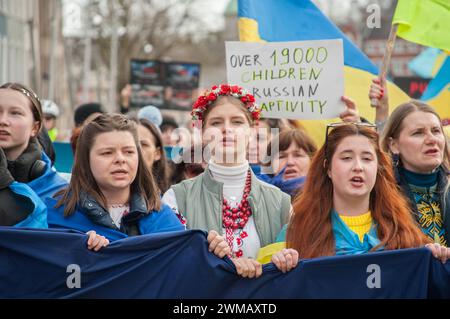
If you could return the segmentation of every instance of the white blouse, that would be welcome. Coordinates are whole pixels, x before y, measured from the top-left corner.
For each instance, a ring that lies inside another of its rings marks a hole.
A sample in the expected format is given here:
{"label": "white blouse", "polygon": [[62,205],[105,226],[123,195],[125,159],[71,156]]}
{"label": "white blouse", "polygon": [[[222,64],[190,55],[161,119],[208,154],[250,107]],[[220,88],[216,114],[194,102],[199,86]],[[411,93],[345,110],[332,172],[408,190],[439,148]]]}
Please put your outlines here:
{"label": "white blouse", "polygon": [[110,205],[108,208],[109,213],[113,221],[118,228],[120,228],[121,224],[121,221],[123,216],[128,214],[129,212],[129,206],[128,204],[125,204],[121,205]]}

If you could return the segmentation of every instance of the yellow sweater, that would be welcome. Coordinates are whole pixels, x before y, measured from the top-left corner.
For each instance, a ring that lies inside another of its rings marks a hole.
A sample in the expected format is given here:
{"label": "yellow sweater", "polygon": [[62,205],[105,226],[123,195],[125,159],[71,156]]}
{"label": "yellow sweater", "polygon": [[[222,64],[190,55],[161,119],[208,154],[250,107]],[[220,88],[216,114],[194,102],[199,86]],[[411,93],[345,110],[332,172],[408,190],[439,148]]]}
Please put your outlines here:
{"label": "yellow sweater", "polygon": [[362,242],[365,234],[369,232],[372,225],[372,218],[371,213],[370,211],[362,215],[356,216],[347,216],[339,215],[339,216],[342,220],[351,230],[357,234],[361,242]]}
{"label": "yellow sweater", "polygon": [[[369,232],[372,225],[372,217],[370,211],[362,215],[356,216],[348,216],[338,215],[342,220],[351,230],[357,234],[361,242],[362,242],[365,234]],[[260,263],[265,264],[271,262],[271,256],[275,253],[281,250],[286,247],[286,242],[277,242],[260,248],[257,259]]]}

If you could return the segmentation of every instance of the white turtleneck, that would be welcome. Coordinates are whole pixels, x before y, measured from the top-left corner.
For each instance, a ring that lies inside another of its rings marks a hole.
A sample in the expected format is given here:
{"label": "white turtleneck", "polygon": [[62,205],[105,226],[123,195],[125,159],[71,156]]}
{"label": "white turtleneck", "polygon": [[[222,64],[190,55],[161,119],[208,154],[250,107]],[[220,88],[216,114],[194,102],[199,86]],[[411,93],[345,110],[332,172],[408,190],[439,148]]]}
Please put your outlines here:
{"label": "white turtleneck", "polygon": [[[247,161],[240,165],[231,167],[218,164],[210,160],[208,167],[215,181],[223,183],[223,196],[228,202],[232,208],[237,207],[242,199],[248,170],[250,169],[249,164]],[[242,249],[244,257],[256,258],[257,255],[260,248],[260,243],[253,217],[252,215],[243,229],[248,234],[247,238],[243,239],[243,243],[240,249]],[[163,196],[162,201],[174,210],[178,215],[179,213],[175,193],[173,189],[169,189]],[[238,230],[234,232],[233,251],[238,251],[237,241],[236,240],[239,232]],[[222,234],[225,238],[225,229],[222,227]],[[187,226],[189,226],[189,219],[187,222]]]}
{"label": "white turtleneck", "polygon": [[237,202],[239,203],[242,199],[247,175],[249,168],[249,164],[247,161],[241,165],[230,167],[217,164],[210,160],[208,164],[208,167],[211,172],[214,179],[219,182],[223,183],[223,194],[225,199],[230,203]]}

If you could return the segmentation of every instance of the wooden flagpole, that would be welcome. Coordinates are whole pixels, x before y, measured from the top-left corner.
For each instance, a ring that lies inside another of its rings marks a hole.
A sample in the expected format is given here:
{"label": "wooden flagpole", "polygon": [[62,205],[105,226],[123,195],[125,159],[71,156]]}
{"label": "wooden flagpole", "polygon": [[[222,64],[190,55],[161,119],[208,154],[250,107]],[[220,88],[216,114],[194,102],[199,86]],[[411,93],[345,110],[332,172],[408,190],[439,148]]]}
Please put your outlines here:
{"label": "wooden flagpole", "polygon": [[[391,28],[384,55],[383,57],[382,64],[379,71],[379,76],[380,80],[382,79],[386,79],[386,75],[387,75],[394,46],[397,32],[398,28],[398,24],[393,24]],[[378,104],[378,99],[371,99],[371,106],[376,107]]]}

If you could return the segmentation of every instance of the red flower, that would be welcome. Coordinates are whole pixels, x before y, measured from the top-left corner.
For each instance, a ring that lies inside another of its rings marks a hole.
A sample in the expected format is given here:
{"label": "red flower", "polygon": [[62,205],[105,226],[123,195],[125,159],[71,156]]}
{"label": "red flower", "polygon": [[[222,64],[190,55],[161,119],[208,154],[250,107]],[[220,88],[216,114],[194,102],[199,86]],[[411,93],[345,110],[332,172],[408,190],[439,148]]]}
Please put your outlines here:
{"label": "red flower", "polygon": [[240,237],[243,239],[247,237],[248,237],[248,236],[247,232],[243,231],[242,233],[241,231]]}
{"label": "red flower", "polygon": [[217,97],[216,96],[214,93],[210,93],[207,98],[208,101],[212,101],[216,100]]}
{"label": "red flower", "polygon": [[202,96],[199,97],[196,103],[198,107],[200,107],[205,106],[208,102],[208,101],[207,97],[202,95]]}
{"label": "red flower", "polygon": [[236,257],[239,258],[243,256],[243,252],[240,248],[236,253]]}
{"label": "red flower", "polygon": [[253,95],[249,94],[246,95],[248,101],[253,103],[254,101],[255,103],[255,99]]}
{"label": "red flower", "polygon": [[231,87],[231,92],[234,93],[239,93],[240,91],[240,87],[236,85],[235,85]]}
{"label": "red flower", "polygon": [[221,88],[221,90],[220,94],[223,95],[227,95],[230,91],[231,90],[230,86],[226,84],[222,84],[220,88]]}
{"label": "red flower", "polygon": [[[218,86],[216,85],[212,86],[210,90],[205,92],[203,95],[199,96],[193,105],[192,113],[193,119],[199,120],[203,119],[202,113],[207,110],[211,102],[216,101],[219,96],[237,95],[237,97],[245,106],[249,111],[251,115],[254,120],[260,120],[260,110],[257,109],[253,111],[249,109],[254,107],[255,97],[248,93],[244,93],[243,88],[237,85],[230,86],[229,84],[222,84]],[[218,93],[214,93],[217,89],[219,89]]]}
{"label": "red flower", "polygon": [[237,238],[236,241],[238,246],[241,246],[242,242],[242,239],[241,238]]}

